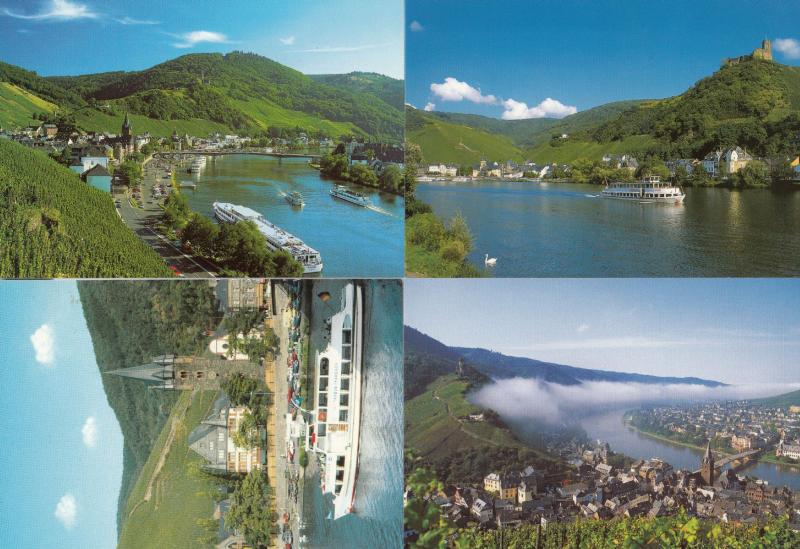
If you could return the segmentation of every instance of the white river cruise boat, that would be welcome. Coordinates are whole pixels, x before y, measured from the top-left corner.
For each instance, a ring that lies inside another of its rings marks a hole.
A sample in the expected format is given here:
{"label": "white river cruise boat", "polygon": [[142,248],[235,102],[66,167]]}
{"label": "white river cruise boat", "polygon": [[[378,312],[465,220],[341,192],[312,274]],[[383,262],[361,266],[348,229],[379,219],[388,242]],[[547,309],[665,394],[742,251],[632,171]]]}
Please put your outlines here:
{"label": "white river cruise boat", "polygon": [[252,221],[264,236],[270,249],[274,250],[283,249],[290,253],[294,259],[302,264],[305,273],[316,273],[322,271],[323,263],[319,252],[309,246],[295,236],[271,223],[259,213],[244,206],[220,202],[214,202],[212,208],[217,219],[225,223],[235,223],[241,221]]}
{"label": "white river cruise boat", "polygon": [[199,173],[206,166],[207,160],[206,156],[202,155],[196,157],[192,162],[188,171],[191,173]]}
{"label": "white river cruise boat", "polygon": [[661,182],[659,176],[646,176],[642,180],[635,182],[615,182],[607,184],[601,194],[604,198],[609,198],[627,200],[633,200],[641,202],[652,202],[681,203],[685,197],[683,190],[679,187],[674,186],[668,182]]}
{"label": "white river cruise boat", "polygon": [[347,201],[360,206],[367,206],[371,204],[370,199],[364,195],[351,190],[344,186],[340,185],[335,185],[330,191],[331,196]]}
{"label": "white river cruise boat", "polygon": [[330,318],[330,338],[327,347],[316,355],[315,385],[316,389],[315,404],[309,437],[309,446],[318,456],[320,465],[321,487],[323,494],[332,496],[334,509],[332,515],[334,520],[354,512],[353,504],[355,499],[357,481],[361,414],[361,402],[363,367],[362,362],[363,335],[362,330],[362,287],[350,282],[342,289],[340,311]]}

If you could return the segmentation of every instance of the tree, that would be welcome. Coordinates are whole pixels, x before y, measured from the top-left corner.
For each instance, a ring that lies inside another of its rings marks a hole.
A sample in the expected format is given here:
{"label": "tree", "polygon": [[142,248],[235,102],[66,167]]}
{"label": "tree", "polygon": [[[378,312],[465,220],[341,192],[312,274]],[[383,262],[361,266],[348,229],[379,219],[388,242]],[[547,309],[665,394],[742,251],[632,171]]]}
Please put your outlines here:
{"label": "tree", "polygon": [[165,201],[163,214],[163,218],[166,225],[171,228],[177,230],[185,226],[191,213],[186,197],[182,194],[178,192],[172,192]]}
{"label": "tree", "polygon": [[380,187],[385,190],[390,192],[399,193],[402,191],[403,181],[403,176],[400,170],[397,166],[391,165],[384,169],[380,176]]}
{"label": "tree", "polygon": [[348,159],[346,154],[335,154],[337,153],[324,155],[320,162],[320,170],[322,175],[334,179],[346,179],[348,174]]}
{"label": "tree", "polygon": [[239,428],[232,436],[234,442],[239,448],[252,449],[260,445],[261,441],[261,437],[256,419],[252,412],[248,410],[244,414],[240,423]]}
{"label": "tree", "polygon": [[222,382],[221,387],[228,397],[231,403],[235,406],[247,406],[250,404],[251,394],[257,390],[257,384],[256,380],[247,377],[240,373],[229,377]]}
{"label": "tree", "polygon": [[696,186],[704,185],[710,180],[709,175],[702,163],[698,163],[695,167],[691,176],[690,180],[692,184]]}
{"label": "tree", "polygon": [[764,186],[770,184],[770,175],[769,170],[763,162],[757,160],[753,160],[744,167],[735,173],[733,179],[735,185],[742,188]]}
{"label": "tree", "polygon": [[219,226],[214,223],[208,218],[197,213],[192,213],[186,225],[181,232],[181,242],[195,252],[204,257],[212,257],[215,249],[215,244],[219,231]]}
{"label": "tree", "polygon": [[240,530],[249,544],[259,548],[268,546],[272,540],[271,525],[274,520],[274,514],[271,510],[270,496],[271,492],[266,476],[262,471],[255,469],[248,474],[234,491],[231,497],[231,506],[225,518],[231,528]]}
{"label": "tree", "polygon": [[350,167],[349,176],[350,180],[357,184],[364,186],[374,187],[378,187],[378,178],[372,169],[366,165],[362,164],[356,164]]}
{"label": "tree", "polygon": [[304,447],[301,447],[300,449],[298,461],[299,465],[303,468],[307,467],[308,465],[309,460],[308,455]]}

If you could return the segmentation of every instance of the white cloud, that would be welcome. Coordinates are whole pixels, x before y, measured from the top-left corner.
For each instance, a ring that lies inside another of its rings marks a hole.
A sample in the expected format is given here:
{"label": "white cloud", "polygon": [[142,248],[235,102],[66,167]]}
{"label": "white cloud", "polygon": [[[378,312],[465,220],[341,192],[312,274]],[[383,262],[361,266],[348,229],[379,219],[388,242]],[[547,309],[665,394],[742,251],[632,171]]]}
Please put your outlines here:
{"label": "white cloud", "polygon": [[774,42],[774,48],[788,58],[793,59],[800,59],[800,41],[792,38],[777,38]]}
{"label": "white cloud", "polygon": [[35,351],[35,357],[38,362],[47,366],[52,365],[54,358],[54,334],[52,328],[47,324],[43,324],[29,337]]}
{"label": "white cloud", "polygon": [[92,448],[96,446],[98,434],[98,430],[96,420],[93,416],[88,416],[81,430],[83,442],[86,446]]}
{"label": "white cloud", "polygon": [[177,48],[190,48],[199,43],[229,43],[227,36],[221,33],[202,30],[193,31],[179,35],[178,36],[182,41],[172,45]]}
{"label": "white cloud", "polygon": [[72,494],[67,493],[59,500],[54,513],[55,517],[63,524],[65,528],[70,529],[74,527],[77,516],[77,503],[75,498]]}
{"label": "white cloud", "polygon": [[579,325],[575,330],[579,333],[583,333],[587,332],[590,328],[591,326],[588,324],[584,323]]}
{"label": "white cloud", "polygon": [[295,43],[295,36],[290,36],[283,38],[279,38],[279,40],[282,44],[287,45],[294,45]]}
{"label": "white cloud", "polygon": [[510,99],[503,101],[503,105],[505,109],[501,117],[506,120],[515,120],[537,118],[562,118],[577,112],[577,108],[573,106],[568,106],[563,104],[559,101],[551,98],[547,98],[535,106],[530,108],[526,103]]}
{"label": "white cloud", "polygon": [[559,423],[571,417],[590,412],[594,409],[673,401],[756,398],[784,393],[795,389],[797,384],[757,384],[753,385],[712,387],[696,384],[657,384],[614,382],[586,382],[576,385],[562,385],[529,378],[501,379],[484,386],[471,396],[470,400],[481,406],[493,409],[505,418],[512,420],[538,419],[553,423]]}
{"label": "white cloud", "polygon": [[415,20],[410,23],[409,28],[412,32],[419,32],[425,29],[423,26],[419,21]]}
{"label": "white cloud", "polygon": [[79,19],[94,19],[98,17],[97,13],[92,11],[87,5],[73,2],[66,0],[51,0],[48,4],[44,5],[40,12],[32,14],[24,14],[13,12],[7,8],[3,9],[3,13],[8,16],[21,19],[46,21],[44,20],[65,21]]}
{"label": "white cloud", "polygon": [[479,89],[475,88],[467,83],[458,80],[452,77],[446,77],[443,83],[431,83],[430,88],[433,93],[444,101],[460,101],[465,100],[481,104],[497,104],[497,98],[493,95],[483,95]]}
{"label": "white cloud", "polygon": [[428,112],[433,111],[434,111],[436,106],[435,103],[429,102],[424,106],[424,108],[423,110]]}
{"label": "white cloud", "polygon": [[156,25],[160,24],[160,21],[152,20],[142,20],[129,17],[125,15],[125,17],[115,19],[115,21],[121,24],[126,25]]}

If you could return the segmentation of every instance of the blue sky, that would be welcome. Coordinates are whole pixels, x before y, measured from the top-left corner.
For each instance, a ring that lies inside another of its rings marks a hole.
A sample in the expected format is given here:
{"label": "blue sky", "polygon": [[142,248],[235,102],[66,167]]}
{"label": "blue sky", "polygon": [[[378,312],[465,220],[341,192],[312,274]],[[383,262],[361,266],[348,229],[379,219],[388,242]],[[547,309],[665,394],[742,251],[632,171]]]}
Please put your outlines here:
{"label": "blue sky", "polygon": [[800,383],[800,279],[529,279],[443,280],[408,279],[405,283],[404,300],[405,323],[449,345],[486,348],[513,355],[583,367],[667,376],[697,376],[735,384],[783,384]]}
{"label": "blue sky", "polygon": [[0,282],[0,375],[2,415],[0,426],[5,442],[0,458],[3,474],[0,483],[0,514],[6,518],[0,531],[0,547],[56,547],[65,548],[112,547],[116,545],[116,511],[122,472],[123,439],[116,419],[106,400],[74,281]]}
{"label": "blue sky", "polygon": [[122,1],[114,0],[0,0],[0,59],[48,75],[81,74],[114,70],[140,70],[187,53],[241,50],[260,54],[306,73],[343,73],[357,70],[377,72],[398,78],[403,77],[403,0],[363,2],[356,0],[280,2],[276,0],[165,2],[161,0]]}
{"label": "blue sky", "polygon": [[[719,68],[721,59],[750,53],[765,38],[785,40],[774,44],[785,51],[773,53],[779,62],[800,65],[800,2],[663,1],[583,0],[535,1],[523,0],[488,2],[444,0],[407,0],[407,101],[420,109],[431,103],[436,110],[476,113],[494,117],[523,118],[546,116],[558,117],[617,100],[668,97],[682,92],[695,82]],[[437,94],[430,85],[439,85]]]}

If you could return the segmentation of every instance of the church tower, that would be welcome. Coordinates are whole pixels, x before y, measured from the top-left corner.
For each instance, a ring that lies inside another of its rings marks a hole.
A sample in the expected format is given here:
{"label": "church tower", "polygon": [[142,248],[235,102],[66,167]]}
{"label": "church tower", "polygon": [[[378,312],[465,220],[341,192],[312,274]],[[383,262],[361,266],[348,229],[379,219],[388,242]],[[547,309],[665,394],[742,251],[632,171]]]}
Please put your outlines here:
{"label": "church tower", "polygon": [[140,380],[148,383],[151,387],[160,389],[187,390],[199,389],[204,390],[212,390],[219,389],[224,380],[234,375],[241,374],[246,377],[258,380],[263,369],[248,360],[228,360],[212,358],[168,355],[164,355],[155,358],[148,364],[111,371],[104,373]]}
{"label": "church tower", "polygon": [[708,442],[706,451],[701,464],[700,474],[704,484],[712,487],[714,483],[715,465],[714,458],[710,446],[710,439]]}
{"label": "church tower", "polygon": [[131,138],[131,126],[128,112],[126,112],[125,118],[122,127],[121,131],[121,135],[125,143],[126,144],[130,142]]}

